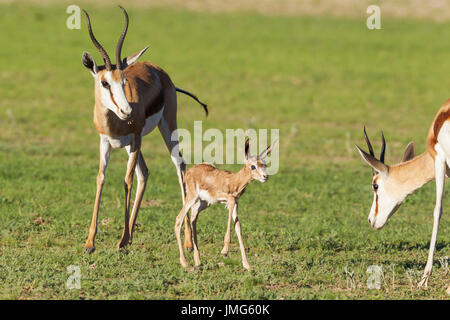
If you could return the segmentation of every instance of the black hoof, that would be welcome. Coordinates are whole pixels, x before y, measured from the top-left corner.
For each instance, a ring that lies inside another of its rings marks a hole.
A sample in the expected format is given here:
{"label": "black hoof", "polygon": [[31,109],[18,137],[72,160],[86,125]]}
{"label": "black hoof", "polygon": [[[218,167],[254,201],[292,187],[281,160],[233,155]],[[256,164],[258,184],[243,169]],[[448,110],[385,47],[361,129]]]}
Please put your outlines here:
{"label": "black hoof", "polygon": [[85,248],[85,253],[90,254],[94,252],[95,251],[95,247],[90,247],[92,248]]}

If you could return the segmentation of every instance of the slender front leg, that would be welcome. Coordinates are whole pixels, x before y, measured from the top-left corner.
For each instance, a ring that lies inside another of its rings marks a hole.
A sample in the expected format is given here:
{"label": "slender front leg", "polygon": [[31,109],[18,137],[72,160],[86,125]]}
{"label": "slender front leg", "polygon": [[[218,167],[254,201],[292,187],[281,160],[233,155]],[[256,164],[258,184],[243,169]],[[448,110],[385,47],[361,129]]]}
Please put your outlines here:
{"label": "slender front leg", "polygon": [[433,259],[435,247],[439,226],[440,221],[442,214],[442,202],[445,180],[445,173],[446,163],[444,157],[438,154],[435,159],[436,185],[436,202],[433,215],[434,219],[433,224],[432,236],[431,237],[429,253],[423,276],[418,286],[426,289],[428,285],[428,281],[431,275],[432,271]]}
{"label": "slender front leg", "polygon": [[237,201],[233,201],[235,202],[228,205],[233,208],[233,212],[232,216],[234,221],[235,231],[238,238],[241,253],[242,259],[243,267],[248,270],[252,270],[248,262],[241,234],[241,228],[237,213],[238,209],[238,205]]}
{"label": "slender front leg", "polygon": [[228,221],[226,233],[224,239],[224,246],[221,252],[221,254],[225,257],[226,257],[229,251],[229,248],[231,240],[231,224],[234,207],[229,206],[228,211],[229,209],[228,220]]}
{"label": "slender front leg", "polygon": [[89,235],[85,245],[85,251],[88,253],[92,253],[95,249],[94,241],[97,231],[98,215],[100,206],[101,198],[102,191],[105,180],[105,174],[107,166],[109,161],[111,146],[109,142],[106,137],[101,135],[100,138],[100,156],[99,169],[97,177],[97,188],[95,202],[94,206],[92,219],[89,231]]}
{"label": "slender front leg", "polygon": [[[176,101],[175,104],[175,108],[168,104],[166,105],[163,116],[158,126],[161,134],[170,153],[172,161],[176,168],[179,183],[182,197],[183,205],[185,204],[185,192],[184,177],[186,169],[186,164],[180,152],[179,147],[178,135],[176,131],[177,127],[176,118]],[[189,221],[189,217],[190,216],[186,215],[185,220],[185,238],[184,247],[192,251],[192,238],[190,225]],[[171,107],[174,111],[170,114]]]}
{"label": "slender front leg", "polygon": [[129,154],[129,157],[127,165],[127,169],[124,182],[125,196],[125,215],[124,228],[121,239],[118,243],[116,247],[118,249],[125,247],[129,242],[130,237],[129,220],[130,203],[131,197],[131,192],[134,172],[137,163],[140,152],[141,138],[140,136],[134,137],[134,143],[126,147]]}
{"label": "slender front leg", "polygon": [[129,226],[130,236],[129,243],[132,243],[133,234],[135,223],[140,207],[144,192],[145,192],[147,182],[149,174],[145,161],[143,157],[142,152],[139,153],[138,161],[136,166],[137,184],[137,189],[134,203],[132,213],[130,219]]}
{"label": "slender front leg", "polygon": [[183,267],[187,267],[188,265],[183,251],[183,247],[181,239],[181,229],[183,222],[183,221],[189,210],[194,204],[196,201],[196,199],[189,199],[188,201],[187,199],[176,219],[176,221],[174,229],[179,249],[180,258],[180,262]]}

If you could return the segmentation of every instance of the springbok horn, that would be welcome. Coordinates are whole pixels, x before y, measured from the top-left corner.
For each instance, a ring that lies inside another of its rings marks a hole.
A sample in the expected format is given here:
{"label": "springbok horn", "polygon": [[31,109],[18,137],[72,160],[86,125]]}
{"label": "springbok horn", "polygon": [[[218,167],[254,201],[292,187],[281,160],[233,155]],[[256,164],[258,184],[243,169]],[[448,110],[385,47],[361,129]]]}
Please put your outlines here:
{"label": "springbok horn", "polygon": [[92,41],[95,46],[99,51],[105,63],[105,67],[108,71],[112,70],[112,65],[109,57],[106,51],[96,39],[94,35],[92,30],[89,16],[87,12],[83,9],[84,14],[85,13],[87,20],[88,29],[90,37]]}
{"label": "springbok horn", "polygon": [[365,125],[364,127],[364,134],[365,140],[369,150],[370,155],[375,156],[372,146],[369,139],[367,135]]}
{"label": "springbok horn", "polygon": [[119,69],[122,69],[122,61],[120,56],[123,43],[127,32],[129,20],[128,15],[126,11],[123,7],[119,5],[119,6],[122,10],[125,16],[126,20],[125,26],[121,35],[118,41],[116,49],[116,64]]}
{"label": "springbok horn", "polygon": [[[374,157],[375,157],[375,155],[371,144],[369,139],[367,135],[365,125],[364,127],[364,134],[365,140],[369,150],[370,155]],[[376,176],[376,171],[372,168],[373,177],[375,174]]]}
{"label": "springbok horn", "polygon": [[382,139],[382,147],[380,156],[380,160],[383,164],[385,159],[385,154],[386,144],[385,139],[382,131],[381,135]]}

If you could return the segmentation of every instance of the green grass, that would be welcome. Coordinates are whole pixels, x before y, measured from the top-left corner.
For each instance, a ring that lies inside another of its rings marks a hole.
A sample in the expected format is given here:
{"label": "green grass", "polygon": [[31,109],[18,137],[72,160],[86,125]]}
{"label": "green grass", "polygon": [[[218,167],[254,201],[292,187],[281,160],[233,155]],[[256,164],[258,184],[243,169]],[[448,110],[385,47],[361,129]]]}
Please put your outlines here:
{"label": "green grass", "polygon": [[[112,153],[102,200],[95,254],[86,255],[83,251],[93,207],[98,159],[98,136],[92,123],[93,101],[93,79],[81,63],[81,53],[86,50],[100,59],[88,36],[83,19],[81,30],[67,30],[65,6],[51,5],[42,7],[26,4],[0,5],[0,26],[4,35],[0,55],[3,62],[0,77],[0,298],[11,299],[393,299],[448,299],[449,276],[437,260],[450,254],[449,199],[445,199],[433,274],[427,291],[417,289],[406,275],[408,268],[422,273],[426,261],[432,225],[434,183],[429,184],[407,199],[385,228],[379,231],[370,230],[367,218],[372,199],[370,169],[362,162],[353,145],[364,145],[361,126],[366,125],[378,151],[380,129],[386,134],[388,163],[397,162],[410,139],[416,141],[416,150],[424,151],[426,133],[439,107],[450,95],[449,25],[422,22],[382,20],[383,30],[371,31],[366,29],[364,20],[300,17],[265,17],[250,13],[212,14],[150,9],[129,9],[131,22],[123,54],[132,54],[150,43],[151,47],[142,59],[151,60],[165,69],[177,85],[195,93],[210,106],[210,116],[205,120],[201,107],[185,96],[179,96],[179,127],[193,129],[193,120],[204,120],[202,128],[280,128],[280,171],[264,185],[254,182],[240,201],[240,219],[249,261],[255,270],[248,272],[242,268],[236,237],[233,233],[231,251],[227,259],[220,256],[228,211],[219,205],[201,213],[198,224],[199,242],[203,265],[200,269],[186,271],[180,265],[173,227],[181,202],[175,170],[159,133],[155,131],[144,139],[143,150],[151,174],[144,200],[158,200],[141,208],[134,240],[127,255],[114,250],[122,231],[126,153],[123,149]],[[120,9],[86,6],[90,13],[96,36],[112,55],[123,24]],[[380,290],[367,290],[367,267],[383,264],[385,276]],[[66,290],[68,265],[79,265],[82,275],[81,290]],[[239,166],[227,165],[221,167],[237,171]],[[345,272],[345,267],[354,274],[353,281]]]}

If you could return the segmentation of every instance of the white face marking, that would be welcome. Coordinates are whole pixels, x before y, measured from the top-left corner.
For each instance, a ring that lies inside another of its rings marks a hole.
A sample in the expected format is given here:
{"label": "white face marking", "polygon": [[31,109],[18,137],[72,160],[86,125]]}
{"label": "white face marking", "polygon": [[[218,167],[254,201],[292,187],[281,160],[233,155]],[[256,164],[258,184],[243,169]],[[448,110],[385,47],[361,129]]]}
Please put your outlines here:
{"label": "white face marking", "polygon": [[107,70],[104,74],[104,80],[97,79],[100,90],[101,96],[101,101],[103,106],[115,113],[121,120],[126,120],[130,117],[132,110],[126,98],[124,90],[124,86],[127,79],[124,76],[120,82],[112,80],[112,72]]}
{"label": "white face marking", "polygon": [[374,197],[372,205],[368,219],[372,227],[377,230],[382,228],[388,220],[395,212],[399,207],[404,199],[404,197],[399,199],[395,198],[388,194],[385,187],[386,187],[384,179],[381,175],[378,175],[373,178],[372,186],[374,193]]}

